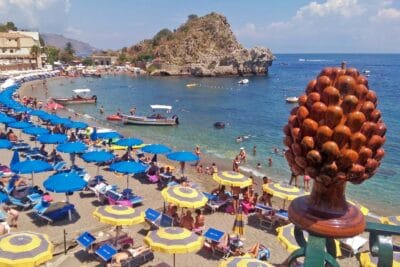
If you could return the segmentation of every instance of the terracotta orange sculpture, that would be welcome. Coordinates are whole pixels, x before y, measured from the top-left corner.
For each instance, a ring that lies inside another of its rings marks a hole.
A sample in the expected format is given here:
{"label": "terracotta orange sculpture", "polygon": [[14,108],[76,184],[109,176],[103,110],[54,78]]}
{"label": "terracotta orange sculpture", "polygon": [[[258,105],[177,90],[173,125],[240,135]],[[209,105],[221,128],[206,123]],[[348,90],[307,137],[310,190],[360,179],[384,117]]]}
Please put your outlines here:
{"label": "terracotta orange sculpture", "polygon": [[381,113],[377,108],[377,98],[375,92],[369,89],[367,79],[354,68],[346,69],[344,63],[341,68],[324,68],[316,79],[309,82],[305,90],[306,94],[299,97],[299,106],[293,109],[284,130],[285,135],[284,144],[289,148],[285,155],[293,174],[300,175],[306,174],[314,179],[314,185],[310,196],[296,199],[289,208],[289,216],[293,223],[313,233],[329,237],[342,237],[353,236],[362,232],[365,226],[364,217],[357,208],[347,203],[345,197],[345,186],[347,181],[358,185],[375,174],[385,153],[382,147],[385,141],[386,127],[381,118]]}

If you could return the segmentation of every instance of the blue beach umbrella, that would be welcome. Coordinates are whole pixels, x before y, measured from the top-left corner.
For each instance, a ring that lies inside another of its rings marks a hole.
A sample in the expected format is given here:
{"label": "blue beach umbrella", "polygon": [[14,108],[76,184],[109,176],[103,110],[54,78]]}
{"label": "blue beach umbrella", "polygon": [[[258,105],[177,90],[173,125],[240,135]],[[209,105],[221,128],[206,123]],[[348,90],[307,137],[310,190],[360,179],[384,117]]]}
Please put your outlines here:
{"label": "blue beach umbrella", "polygon": [[14,150],[12,158],[10,163],[10,167],[15,164],[19,162],[20,162],[19,154],[18,150]]}
{"label": "blue beach umbrella", "polygon": [[1,203],[5,203],[7,202],[9,198],[8,199],[8,194],[6,192],[0,191],[0,205]]}
{"label": "blue beach umbrella", "polygon": [[4,123],[7,124],[11,123],[16,122],[16,119],[13,118],[4,114],[5,113],[0,113],[0,123]]}
{"label": "blue beach umbrella", "polygon": [[43,144],[58,144],[65,143],[67,140],[67,136],[64,134],[45,134],[39,136],[38,141]]}
{"label": "blue beach umbrella", "polygon": [[23,174],[29,174],[29,172],[32,176],[32,184],[34,184],[33,175],[35,173],[37,173],[49,171],[53,170],[53,167],[48,163],[44,161],[40,160],[27,160],[25,161],[19,162],[10,166],[12,171],[16,173]]}
{"label": "blue beach umbrella", "polygon": [[61,152],[66,153],[82,153],[86,151],[88,147],[83,143],[81,142],[68,142],[66,143],[65,143],[58,145],[56,149]]}
{"label": "blue beach umbrella", "polygon": [[42,135],[50,133],[49,132],[49,130],[45,128],[37,126],[33,126],[35,127],[24,128],[22,131],[23,133],[36,136],[38,135]]}
{"label": "blue beach umbrella", "polygon": [[114,131],[110,132],[97,132],[97,139],[109,139],[120,138],[123,136],[119,133]]}
{"label": "blue beach umbrella", "polygon": [[68,128],[82,129],[86,129],[88,126],[88,124],[83,122],[73,121],[72,121],[69,123],[63,125]]}
{"label": "blue beach umbrella", "polygon": [[[46,179],[43,184],[46,190],[57,193],[65,193],[66,195],[66,202],[69,202],[69,193],[70,193],[81,190],[86,187],[87,183],[87,182],[82,179],[78,174],[74,173],[61,173],[50,176]],[[72,220],[71,212],[69,210],[69,220]]]}
{"label": "blue beach umbrella", "polygon": [[199,157],[193,153],[192,152],[184,151],[177,151],[179,152],[174,152],[167,154],[167,158],[171,160],[182,162],[195,161],[199,160]]}
{"label": "blue beach umbrella", "polygon": [[12,143],[9,141],[5,139],[0,139],[0,149],[8,149],[12,147]]}
{"label": "blue beach umbrella", "polygon": [[123,146],[130,147],[140,145],[144,142],[143,141],[139,139],[135,138],[126,138],[118,140],[115,144],[119,146]]}
{"label": "blue beach umbrella", "polygon": [[71,123],[72,121],[66,118],[56,117],[54,118],[50,118],[50,120],[49,120],[51,124],[55,125],[60,124],[67,125]]}
{"label": "blue beach umbrella", "polygon": [[[82,159],[86,162],[93,163],[101,163],[109,161],[115,158],[114,154],[104,151],[92,151],[90,152],[85,153],[82,155]],[[97,167],[97,176],[99,173],[99,164]]]}
{"label": "blue beach umbrella", "polygon": [[174,152],[167,154],[167,158],[171,160],[178,161],[180,162],[181,166],[181,173],[183,177],[184,175],[184,170],[185,162],[192,161],[198,161],[200,158],[198,156],[191,152],[185,151],[177,151],[179,152]]}
{"label": "blue beach umbrella", "polygon": [[90,140],[92,141],[96,141],[98,139],[97,132],[97,128],[94,128],[92,133],[90,135]]}
{"label": "blue beach umbrella", "polygon": [[23,121],[16,121],[18,122],[13,122],[8,124],[8,127],[18,129],[22,129],[31,127],[35,126],[33,124]]}
{"label": "blue beach umbrella", "polygon": [[45,112],[37,114],[38,117],[43,120],[47,121],[53,118],[58,117],[58,116],[47,113],[48,112]]}
{"label": "blue beach umbrella", "polygon": [[142,151],[147,153],[158,154],[166,154],[171,152],[172,150],[168,147],[162,144],[149,144],[151,145],[147,145],[141,148]]}
{"label": "blue beach umbrella", "polygon": [[39,116],[37,117],[41,116],[45,116],[50,114],[43,110],[32,110],[28,113],[33,116]]}
{"label": "blue beach umbrella", "polygon": [[113,171],[120,173],[125,174],[127,179],[127,189],[129,186],[129,180],[128,175],[131,174],[141,173],[146,171],[146,167],[139,163],[132,161],[120,161],[122,162],[117,162],[110,165],[110,170]]}

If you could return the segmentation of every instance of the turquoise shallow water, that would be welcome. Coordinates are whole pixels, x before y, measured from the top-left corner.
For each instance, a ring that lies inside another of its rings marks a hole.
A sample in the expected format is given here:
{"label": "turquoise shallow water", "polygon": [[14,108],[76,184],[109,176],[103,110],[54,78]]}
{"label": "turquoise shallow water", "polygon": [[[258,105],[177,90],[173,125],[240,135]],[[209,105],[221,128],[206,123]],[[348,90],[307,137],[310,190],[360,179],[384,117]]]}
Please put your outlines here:
{"label": "turquoise shallow water", "polygon": [[[175,149],[193,150],[194,145],[200,145],[203,151],[212,157],[230,162],[242,146],[248,151],[249,160],[245,168],[272,176],[276,180],[286,180],[291,176],[286,162],[282,156],[272,153],[274,147],[283,148],[282,141],[283,136],[282,129],[293,106],[285,103],[286,96],[300,96],[309,80],[315,77],[324,66],[339,66],[342,60],[346,60],[349,66],[353,66],[361,70],[370,70],[369,85],[377,92],[379,99],[379,108],[388,127],[386,147],[386,156],[376,176],[360,186],[348,185],[347,195],[373,208],[378,213],[394,213],[400,214],[400,204],[399,195],[400,181],[399,177],[400,169],[400,139],[399,135],[400,125],[398,121],[400,109],[397,104],[400,95],[398,90],[400,81],[400,55],[309,54],[294,54],[290,55],[278,55],[267,77],[250,77],[248,85],[238,85],[238,77],[220,78],[108,76],[100,79],[79,78],[66,82],[54,81],[49,83],[49,95],[69,96],[74,88],[90,88],[98,96],[99,102],[97,106],[92,105],[70,106],[78,112],[88,114],[99,119],[105,118],[97,111],[101,104],[105,107],[105,114],[115,113],[118,108],[127,112],[132,106],[136,106],[138,114],[150,113],[150,104],[165,104],[174,106],[173,114],[178,114],[181,124],[177,127],[151,127],[127,126],[123,128],[132,136],[146,136],[153,140],[170,145]],[[214,129],[212,124],[217,121],[224,121],[227,125],[225,129],[219,130]],[[250,137],[238,145],[235,140],[240,134]],[[258,147],[256,157],[251,152],[254,144]],[[192,88],[185,87],[189,83],[196,83],[200,85]],[[267,158],[273,159],[273,167],[268,167]],[[259,161],[263,167],[257,170],[255,167]]]}

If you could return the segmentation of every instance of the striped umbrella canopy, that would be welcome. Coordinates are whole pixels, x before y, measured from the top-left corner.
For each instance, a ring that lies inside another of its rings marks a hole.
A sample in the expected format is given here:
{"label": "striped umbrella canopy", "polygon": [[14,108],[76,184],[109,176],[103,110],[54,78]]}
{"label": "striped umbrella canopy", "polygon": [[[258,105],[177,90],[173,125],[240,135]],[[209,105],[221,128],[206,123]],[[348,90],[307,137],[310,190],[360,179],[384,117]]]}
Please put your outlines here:
{"label": "striped umbrella canopy", "polygon": [[116,226],[116,234],[115,243],[117,242],[120,228],[125,225],[132,225],[141,223],[145,221],[144,217],[144,213],[130,207],[119,205],[109,205],[105,206],[100,206],[93,212],[93,216],[99,219],[99,221],[105,223]]}
{"label": "striped umbrella canopy", "polygon": [[273,266],[267,263],[268,262],[258,260],[254,257],[248,256],[244,256],[234,257],[230,257],[227,259],[220,262],[219,267],[270,267]]}
{"label": "striped umbrella canopy", "polygon": [[243,236],[244,234],[244,224],[242,208],[240,205],[238,211],[236,214],[233,226],[232,231],[239,236]]}
{"label": "striped umbrella canopy", "polygon": [[[370,252],[361,252],[360,255],[359,260],[362,267],[375,267],[380,266],[379,263],[379,258],[371,255]],[[393,259],[392,266],[395,267],[399,267],[400,265],[400,251],[393,251]]]}
{"label": "striped umbrella canopy", "polygon": [[[291,223],[286,225],[282,226],[276,228],[277,234],[278,239],[281,243],[288,251],[290,254],[294,251],[299,248],[294,235],[294,224]],[[337,257],[341,257],[341,252],[340,245],[339,241],[335,240],[335,245],[336,249]],[[303,231],[304,237],[307,241],[308,237],[308,233],[305,231]]]}
{"label": "striped umbrella canopy", "polygon": [[52,259],[53,255],[53,246],[49,239],[47,235],[37,233],[29,232],[18,232],[4,235],[0,237],[0,266],[5,267],[31,267],[38,266]]}
{"label": "striped umbrella canopy", "polygon": [[166,202],[171,203],[183,208],[198,208],[202,207],[206,204],[208,200],[206,196],[201,192],[196,189],[185,186],[178,185],[174,186],[170,186],[163,189],[161,193],[163,197]]}
{"label": "striped umbrella canopy", "polygon": [[93,213],[94,216],[99,219],[100,222],[105,223],[116,226],[132,225],[144,222],[144,213],[136,209],[130,207],[118,205],[108,205],[106,206],[101,206],[97,208]]}
{"label": "striped umbrella canopy", "polygon": [[357,207],[361,212],[365,217],[369,212],[369,209],[366,207],[362,205],[357,202],[351,200],[347,200],[348,203],[353,205]]}
{"label": "striped umbrella canopy", "polygon": [[173,254],[173,266],[175,266],[175,254],[177,253],[182,254],[191,252],[196,251],[202,248],[204,241],[204,237],[198,235],[184,228],[178,227],[165,227],[154,231],[150,231],[144,239],[144,242],[154,250],[159,251],[165,253]]}
{"label": "striped umbrella canopy", "polygon": [[276,183],[268,183],[263,185],[263,190],[269,194],[282,199],[291,201],[298,197],[310,194],[304,190],[294,186],[286,184]]}
{"label": "striped umbrella canopy", "polygon": [[389,216],[387,217],[382,217],[381,216],[380,221],[383,223],[387,224],[400,226],[400,216]]}
{"label": "striped umbrella canopy", "polygon": [[240,173],[231,171],[222,171],[217,173],[213,174],[213,179],[220,184],[229,186],[233,186],[242,188],[250,186],[252,184],[252,180],[249,178]]}

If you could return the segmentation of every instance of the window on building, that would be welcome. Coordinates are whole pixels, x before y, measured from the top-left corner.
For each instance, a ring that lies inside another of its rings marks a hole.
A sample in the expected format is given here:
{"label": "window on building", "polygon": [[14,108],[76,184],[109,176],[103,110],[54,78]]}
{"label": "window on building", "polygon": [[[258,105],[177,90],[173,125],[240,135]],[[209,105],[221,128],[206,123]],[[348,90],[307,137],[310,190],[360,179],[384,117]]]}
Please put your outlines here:
{"label": "window on building", "polygon": [[9,53],[14,53],[14,50],[12,49],[8,50],[11,52]]}

